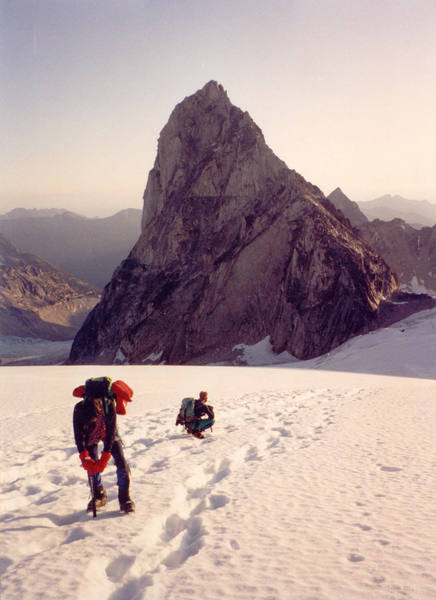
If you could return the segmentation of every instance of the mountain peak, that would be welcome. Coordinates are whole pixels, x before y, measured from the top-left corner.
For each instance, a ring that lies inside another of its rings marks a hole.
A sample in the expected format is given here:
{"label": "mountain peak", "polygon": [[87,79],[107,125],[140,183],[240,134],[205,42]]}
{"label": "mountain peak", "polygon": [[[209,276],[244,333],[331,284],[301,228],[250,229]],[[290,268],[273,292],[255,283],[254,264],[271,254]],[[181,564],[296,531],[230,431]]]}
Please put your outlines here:
{"label": "mountain peak", "polygon": [[329,197],[334,195],[338,195],[345,196],[345,195],[340,187],[338,187],[334,189],[329,196]]}
{"label": "mountain peak", "polygon": [[210,97],[216,97],[224,95],[227,97],[227,94],[221,84],[214,80],[212,80],[205,84],[204,87],[199,91],[201,92],[208,95]]}
{"label": "mountain peak", "polygon": [[[266,145],[262,132],[247,113],[232,104],[222,86],[215,81],[210,81],[201,89],[178,104],[172,112],[159,137],[157,154],[154,167],[150,173],[143,199],[144,203],[142,226],[143,230],[152,219],[159,214],[172,197],[177,196],[189,180],[193,186],[193,193],[198,196],[235,195],[245,195],[256,196],[268,172],[276,172],[286,166],[278,159]],[[255,156],[262,161],[258,170],[254,169],[250,159]],[[239,171],[238,175],[230,176],[235,167]]]}
{"label": "mountain peak", "polygon": [[218,82],[214,80],[211,80],[194,93],[186,97],[179,103],[178,103],[170,116],[169,123],[172,118],[178,118],[180,111],[188,109],[186,108],[194,105],[196,110],[205,110],[210,111],[212,107],[215,111],[218,105],[223,104],[227,106],[231,106],[231,103],[227,94],[223,86]]}
{"label": "mountain peak", "polygon": [[160,135],[156,160],[149,177],[144,195],[143,230],[137,243],[104,290],[103,298],[75,338],[70,357],[72,362],[113,361],[121,355],[132,364],[160,361],[172,364],[233,360],[239,344],[254,344],[269,337],[274,352],[288,351],[298,358],[308,358],[324,353],[374,323],[379,305],[397,286],[396,279],[382,260],[355,235],[349,224],[316,187],[286,166],[266,144],[261,131],[248,114],[232,104],[221,86],[213,81],[176,106]]}
{"label": "mountain peak", "polygon": [[329,194],[328,198],[335,206],[338,209],[347,217],[353,226],[359,226],[363,223],[367,222],[367,218],[360,209],[357,203],[350,200],[338,186],[334,191]]}

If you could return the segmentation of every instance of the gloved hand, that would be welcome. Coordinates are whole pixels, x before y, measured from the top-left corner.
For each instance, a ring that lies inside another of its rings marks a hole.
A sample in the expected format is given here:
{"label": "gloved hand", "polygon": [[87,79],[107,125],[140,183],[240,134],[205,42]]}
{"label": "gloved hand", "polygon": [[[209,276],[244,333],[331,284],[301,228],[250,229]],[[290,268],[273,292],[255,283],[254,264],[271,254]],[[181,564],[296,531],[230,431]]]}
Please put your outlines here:
{"label": "gloved hand", "polygon": [[94,472],[97,473],[97,472],[102,473],[106,467],[111,457],[111,453],[103,451],[100,458],[95,464],[95,468]]}
{"label": "gloved hand", "polygon": [[95,473],[96,462],[89,456],[89,452],[85,449],[79,454],[82,464],[83,467],[88,473],[93,474]]}

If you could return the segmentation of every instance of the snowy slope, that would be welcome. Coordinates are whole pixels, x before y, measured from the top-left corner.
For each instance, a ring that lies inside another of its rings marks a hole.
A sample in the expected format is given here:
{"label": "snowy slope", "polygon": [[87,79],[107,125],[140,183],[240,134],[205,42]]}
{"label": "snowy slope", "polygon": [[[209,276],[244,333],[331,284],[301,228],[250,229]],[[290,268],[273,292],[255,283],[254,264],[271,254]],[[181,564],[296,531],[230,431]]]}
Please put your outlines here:
{"label": "snowy slope", "polygon": [[[2,568],[1,600],[137,600],[141,599],[344,600],[436,600],[436,475],[435,313],[430,311],[400,325],[355,339],[321,360],[269,367],[61,367],[1,367],[2,480],[1,484]],[[134,515],[119,514],[114,466],[110,463],[103,476],[110,502],[95,520],[84,512],[88,499],[85,470],[81,469],[72,434],[73,388],[88,377],[103,374],[126,380],[136,391],[127,415],[118,419],[132,473],[132,496],[138,508]],[[207,389],[218,421],[206,440],[196,440],[174,425],[181,397]],[[373,374],[385,371],[396,376]]]}

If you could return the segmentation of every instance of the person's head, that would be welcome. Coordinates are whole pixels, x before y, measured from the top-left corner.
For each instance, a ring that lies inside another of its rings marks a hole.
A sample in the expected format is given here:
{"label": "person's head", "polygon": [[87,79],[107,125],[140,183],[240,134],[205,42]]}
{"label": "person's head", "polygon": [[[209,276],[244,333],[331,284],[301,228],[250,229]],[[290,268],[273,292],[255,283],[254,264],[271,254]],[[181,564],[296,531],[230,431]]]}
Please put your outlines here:
{"label": "person's head", "polygon": [[207,401],[208,397],[207,391],[201,391],[199,395],[199,397],[200,401],[205,402]]}

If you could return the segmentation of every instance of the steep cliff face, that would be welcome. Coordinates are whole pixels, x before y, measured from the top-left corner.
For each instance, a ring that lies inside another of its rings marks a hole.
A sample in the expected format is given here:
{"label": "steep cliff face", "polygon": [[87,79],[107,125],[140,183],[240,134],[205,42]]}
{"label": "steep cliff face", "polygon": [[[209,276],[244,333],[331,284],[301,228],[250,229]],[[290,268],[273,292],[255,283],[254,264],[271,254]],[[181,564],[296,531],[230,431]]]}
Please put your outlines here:
{"label": "steep cliff face", "polygon": [[[410,292],[430,293],[434,295],[436,291],[436,226],[430,227],[414,227],[407,223],[401,218],[394,218],[388,221],[377,219],[369,222],[365,215],[361,212],[357,203],[352,201],[343,193],[341,189],[337,188],[327,197],[349,220],[352,225],[358,228],[362,237],[385,261],[396,275],[401,287]],[[390,203],[389,210],[395,212],[394,200],[399,202],[398,211],[401,215],[403,203],[407,206],[422,206],[426,208],[429,203],[404,200],[400,197],[393,197],[387,196],[373,202],[384,202],[383,198]],[[361,204],[374,204],[370,202]]]}
{"label": "steep cliff face", "polygon": [[101,292],[96,288],[65,273],[37,256],[22,252],[0,233],[0,334],[7,335],[41,338],[51,340],[65,340],[72,339],[87,315],[99,300]]}
{"label": "steep cliff face", "polygon": [[388,222],[377,219],[368,223],[358,226],[363,237],[384,259],[396,274],[401,286],[412,291],[422,291],[436,294],[436,226],[423,228],[418,230],[411,226],[401,219],[398,218]]}
{"label": "steep cliff face", "polygon": [[132,363],[165,362],[175,364],[227,359],[237,343],[251,344],[269,336],[275,352],[287,350],[301,359],[322,354],[371,325],[381,301],[397,288],[396,280],[382,259],[357,237],[342,214],[315,188],[276,157],[266,144],[261,131],[247,113],[232,105],[222,87],[211,81],[202,89],[176,106],[159,139],[157,156],[144,193],[143,230],[138,242],[106,287],[101,301],[88,317],[73,343],[71,362],[110,362],[119,359]]}

